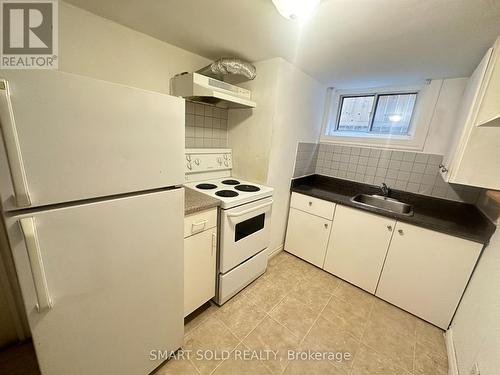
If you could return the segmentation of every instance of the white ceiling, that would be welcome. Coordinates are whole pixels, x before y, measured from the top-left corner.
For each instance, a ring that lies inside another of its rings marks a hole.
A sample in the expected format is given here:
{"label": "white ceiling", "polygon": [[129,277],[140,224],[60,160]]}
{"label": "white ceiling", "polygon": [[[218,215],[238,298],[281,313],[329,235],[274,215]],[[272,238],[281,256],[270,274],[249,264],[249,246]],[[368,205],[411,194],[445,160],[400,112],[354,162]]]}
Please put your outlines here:
{"label": "white ceiling", "polygon": [[500,0],[323,0],[313,18],[302,26],[279,16],[270,0],[65,0],[77,6],[162,40],[211,59],[233,55],[255,61],[281,56],[322,82],[332,86],[345,88],[417,83],[429,78],[461,77],[470,75],[486,50],[500,33]]}

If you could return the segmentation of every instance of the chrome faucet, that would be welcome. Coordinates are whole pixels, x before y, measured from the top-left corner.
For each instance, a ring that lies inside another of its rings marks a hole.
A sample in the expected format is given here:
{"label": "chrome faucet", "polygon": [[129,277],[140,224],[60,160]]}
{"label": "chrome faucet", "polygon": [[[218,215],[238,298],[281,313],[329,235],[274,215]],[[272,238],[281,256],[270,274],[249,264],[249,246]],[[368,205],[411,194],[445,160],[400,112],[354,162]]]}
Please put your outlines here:
{"label": "chrome faucet", "polygon": [[384,197],[388,197],[389,193],[390,190],[386,184],[387,183],[382,183],[382,185],[380,187],[382,194]]}

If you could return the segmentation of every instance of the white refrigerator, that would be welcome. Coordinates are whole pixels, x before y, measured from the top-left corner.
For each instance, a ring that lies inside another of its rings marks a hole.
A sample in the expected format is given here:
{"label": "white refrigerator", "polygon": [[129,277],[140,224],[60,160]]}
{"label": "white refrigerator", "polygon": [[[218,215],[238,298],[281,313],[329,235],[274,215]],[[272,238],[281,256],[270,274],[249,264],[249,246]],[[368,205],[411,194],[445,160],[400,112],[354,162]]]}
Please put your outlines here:
{"label": "white refrigerator", "polygon": [[2,140],[0,148],[0,198],[13,258],[38,361],[43,375],[126,375],[142,375],[152,372],[161,362],[149,360],[151,350],[174,351],[183,344],[183,234],[184,190],[179,186],[183,183],[184,133],[184,100],[171,96],[57,71],[0,71],[0,119]]}

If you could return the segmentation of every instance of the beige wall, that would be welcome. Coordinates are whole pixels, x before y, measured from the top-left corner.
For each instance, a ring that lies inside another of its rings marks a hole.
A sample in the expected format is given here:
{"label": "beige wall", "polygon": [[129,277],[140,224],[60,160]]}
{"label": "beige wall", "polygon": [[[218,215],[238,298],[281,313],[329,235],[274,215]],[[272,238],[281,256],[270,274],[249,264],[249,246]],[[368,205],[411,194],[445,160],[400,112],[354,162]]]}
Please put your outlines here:
{"label": "beige wall", "polygon": [[155,91],[169,93],[169,79],[174,75],[184,71],[191,71],[196,70],[208,64],[209,60],[141,33],[68,4],[60,2],[60,32],[59,69],[65,71]]}
{"label": "beige wall", "polygon": [[229,146],[233,148],[234,170],[235,175],[269,185],[275,188],[273,210],[271,222],[271,238],[269,250],[273,251],[281,247],[284,241],[289,205],[289,189],[294,167],[297,142],[318,142],[325,101],[326,87],[283,59],[276,58],[256,63],[258,77],[246,86],[251,89],[258,106],[252,110],[229,111]]}
{"label": "beige wall", "polygon": [[253,109],[237,109],[229,111],[228,120],[228,146],[233,149],[233,175],[260,183],[265,184],[267,179],[272,132],[274,127],[278,92],[278,80],[279,58],[263,61],[255,64],[258,73],[255,80],[239,85],[251,89],[253,98],[257,103],[257,107]]}
{"label": "beige wall", "polygon": [[273,214],[271,224],[270,251],[275,250],[283,244],[286,230],[289,209],[290,183],[294,170],[296,150],[298,142],[317,142],[320,134],[325,104],[326,87],[283,59],[279,59],[279,64],[277,108],[273,130],[268,172],[267,183],[275,189],[274,196]]}
{"label": "beige wall", "polygon": [[459,373],[467,375],[476,361],[479,366],[482,375],[497,375],[500,367],[500,246],[500,232],[497,230],[489,245],[484,251],[470,282],[452,323],[453,336],[458,364]]}

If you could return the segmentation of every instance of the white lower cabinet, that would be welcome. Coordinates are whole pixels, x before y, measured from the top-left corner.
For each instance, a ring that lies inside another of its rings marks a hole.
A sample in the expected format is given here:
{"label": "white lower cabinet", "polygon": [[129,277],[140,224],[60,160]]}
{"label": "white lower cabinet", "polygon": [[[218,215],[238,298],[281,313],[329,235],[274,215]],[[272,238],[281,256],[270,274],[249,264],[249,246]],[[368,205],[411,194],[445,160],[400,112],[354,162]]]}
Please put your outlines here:
{"label": "white lower cabinet", "polygon": [[294,208],[290,208],[286,238],[285,243],[285,250],[321,268],[322,268],[327,248],[330,232],[331,225],[332,221]]}
{"label": "white lower cabinet", "polygon": [[396,221],[385,217],[342,206],[337,204],[324,266],[325,270],[373,294],[377,286]]}
{"label": "white lower cabinet", "polygon": [[[216,278],[217,229],[217,227],[213,226],[217,222],[212,218],[217,217],[217,209],[208,211],[189,216],[185,218],[185,227],[193,228],[191,233],[195,233],[184,239],[184,316],[186,316],[211,299],[215,296]],[[207,225],[213,227],[205,229]],[[185,235],[189,234],[185,230]]]}
{"label": "white lower cabinet", "polygon": [[417,316],[443,329],[447,329],[465,289],[483,247],[482,244],[404,223],[383,216],[294,193],[292,198],[285,244],[285,250]]}
{"label": "white lower cabinet", "polygon": [[466,240],[407,224],[398,222],[392,239],[376,293],[377,296],[443,329],[447,329],[460,300],[481,251],[483,245],[478,243]]}

